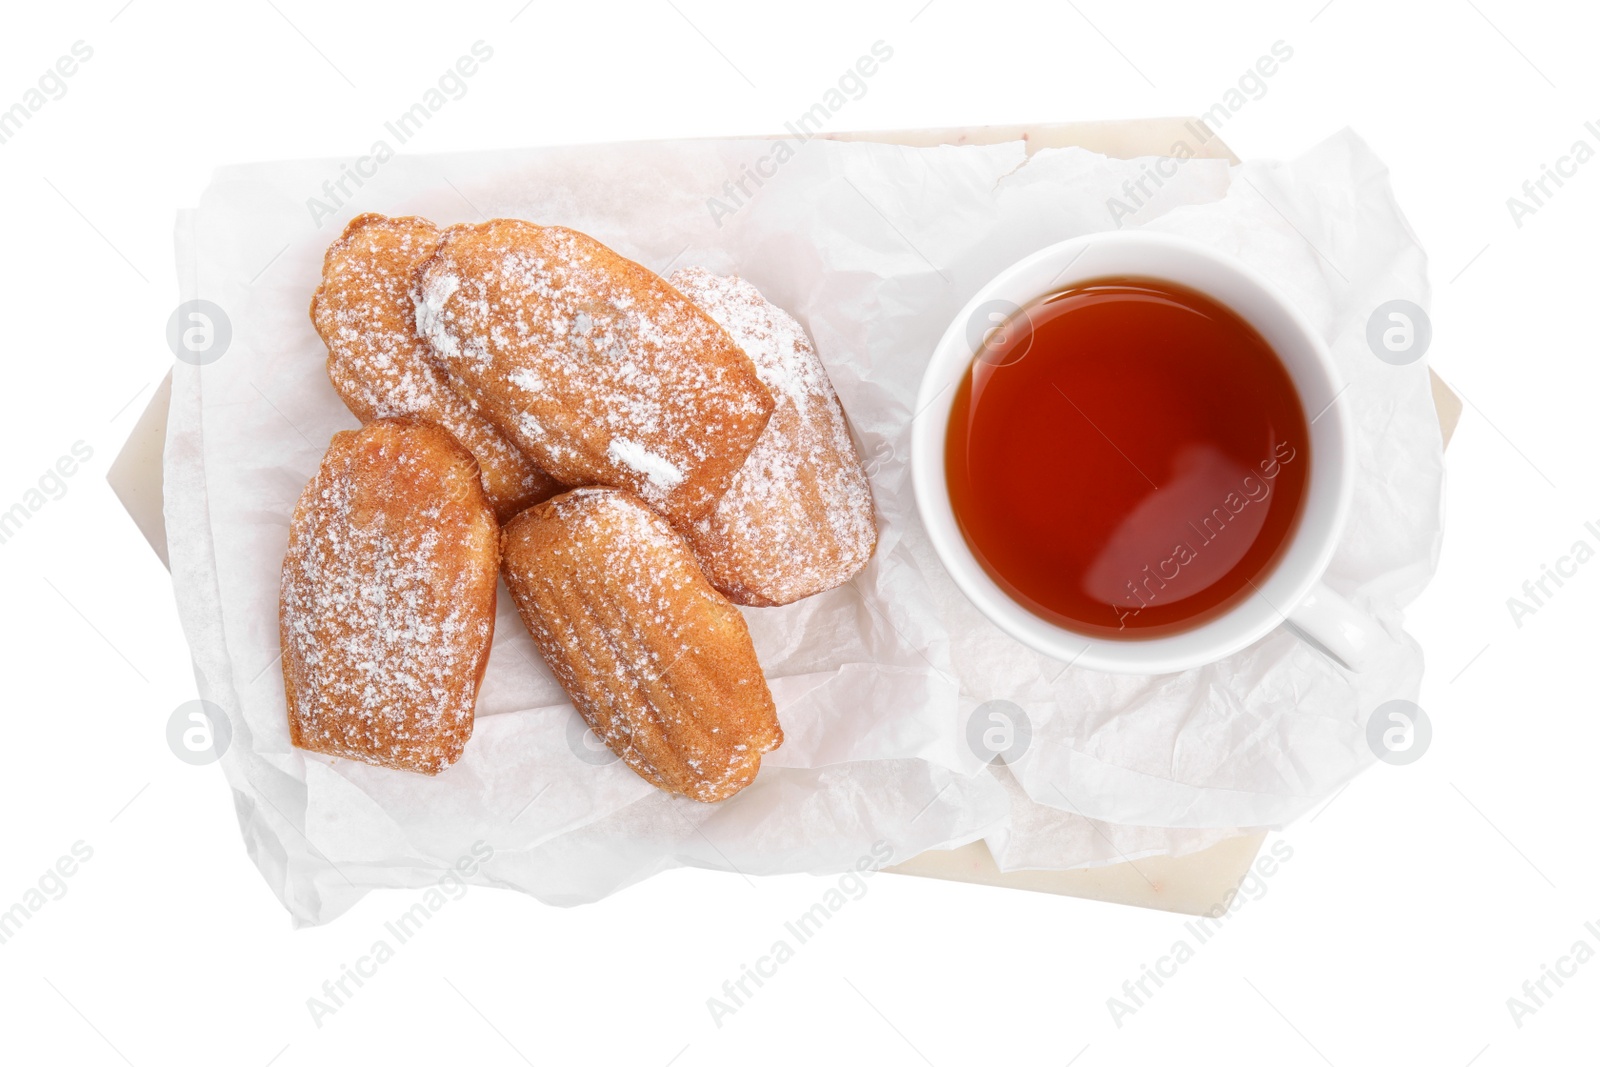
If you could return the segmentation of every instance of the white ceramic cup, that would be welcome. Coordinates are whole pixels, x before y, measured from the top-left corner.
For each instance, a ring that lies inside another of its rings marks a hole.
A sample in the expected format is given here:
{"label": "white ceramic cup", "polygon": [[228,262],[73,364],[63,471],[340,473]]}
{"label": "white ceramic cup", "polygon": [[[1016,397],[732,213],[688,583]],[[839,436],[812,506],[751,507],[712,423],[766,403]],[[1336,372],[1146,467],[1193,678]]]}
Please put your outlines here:
{"label": "white ceramic cup", "polygon": [[[1339,375],[1325,346],[1305,317],[1258,272],[1199,243],[1161,234],[1119,231],[1085,236],[1044,248],[1006,269],[979,290],[949,325],[934,351],[919,392],[912,429],[912,470],[919,511],[939,558],[962,592],[997,626],[1037,650],[1068,663],[1104,671],[1149,674],[1173,672],[1216,661],[1248,646],[1285,623],[1347,667],[1358,671],[1384,633],[1372,619],[1320,582],[1344,528],[1352,495],[1355,464],[1351,429]],[[952,509],[944,464],[946,435],[956,388],[978,354],[971,337],[973,321],[994,307],[1025,308],[1040,298],[1090,281],[1113,276],[1163,280],[1197,290],[1234,311],[1259,332],[1287,368],[1303,406],[1310,433],[1310,467],[1299,521],[1273,567],[1252,594],[1223,613],[1184,631],[1151,637],[1108,638],[1084,634],[1042,618],[1010,597],[990,576],[968,547]]]}

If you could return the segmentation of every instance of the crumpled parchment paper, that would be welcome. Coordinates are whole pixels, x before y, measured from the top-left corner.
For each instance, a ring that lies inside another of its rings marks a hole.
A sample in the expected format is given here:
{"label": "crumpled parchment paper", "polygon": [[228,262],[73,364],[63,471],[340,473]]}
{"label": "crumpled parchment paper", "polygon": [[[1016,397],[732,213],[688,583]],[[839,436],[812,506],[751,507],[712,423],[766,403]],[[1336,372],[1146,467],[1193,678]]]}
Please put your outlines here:
{"label": "crumpled parchment paper", "polygon": [[[1427,304],[1425,258],[1394,202],[1382,164],[1348,131],[1289,163],[1183,160],[1130,218],[1111,210],[1152,162],[1012,144],[923,149],[819,140],[803,143],[750,198],[731,199],[724,184],[775,144],[748,140],[615,145],[390,158],[338,193],[339,161],[254,164],[224,169],[177,228],[182,295],[213,300],[230,316],[233,342],[215,364],[176,366],[165,465],[166,517],[176,596],[204,697],[227,711],[234,737],[222,760],[250,855],[298,923],[327,922],[373,887],[430,885],[461,858],[493,850],[471,880],[518,889],[553,904],[590,902],[666,868],[685,865],[759,873],[844,871],[885,841],[895,861],[983,837],[1002,867],[1071,868],[1197,850],[1246,828],[1282,825],[1310,809],[1370,763],[1364,723],[1381,702],[1417,696],[1423,656],[1402,627],[1402,610],[1433,574],[1440,536],[1443,456],[1425,365],[1389,366],[1364,341],[1370,311],[1394,297]],[[850,585],[785,608],[745,611],[788,737],[749,789],[714,807],[662,794],[584,743],[584,731],[503,594],[474,736],[459,764],[434,779],[301,753],[289,746],[278,647],[277,587],[291,509],[334,432],[356,425],[328,384],[307,309],[327,243],[360,211],[423,214],[442,224],[505,215],[581,229],[662,274],[685,264],[744,275],[805,324],[828,366],[871,472],[882,538],[873,561]],[[1271,276],[1324,334],[1345,378],[1360,449],[1355,509],[1327,582],[1378,618],[1390,636],[1371,671],[1351,675],[1283,629],[1225,661],[1179,674],[1133,678],[1065,668],[1006,637],[966,602],[940,568],[917,521],[908,468],[908,425],[927,353],[969,295],[1002,267],[1045,244],[1121,224],[1181,234],[1218,246]],[[1025,708],[1033,738],[1005,772],[992,770],[964,740],[975,708],[998,699]]]}

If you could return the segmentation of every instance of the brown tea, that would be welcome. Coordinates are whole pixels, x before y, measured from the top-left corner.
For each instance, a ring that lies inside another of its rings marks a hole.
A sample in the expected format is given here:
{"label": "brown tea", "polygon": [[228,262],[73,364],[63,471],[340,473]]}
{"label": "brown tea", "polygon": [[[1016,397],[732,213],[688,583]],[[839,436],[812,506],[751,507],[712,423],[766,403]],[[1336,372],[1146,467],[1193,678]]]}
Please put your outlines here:
{"label": "brown tea", "polygon": [[1307,418],[1290,374],[1260,334],[1235,313],[1199,292],[1148,278],[1110,278],[1074,286],[1025,307],[992,332],[957,389],[946,441],[947,478],[953,510],[966,541],[986,571],[1012,598],[1053,623],[1096,637],[1148,638],[1198,627],[1251,594],[1283,554],[1301,511],[1311,463]]}

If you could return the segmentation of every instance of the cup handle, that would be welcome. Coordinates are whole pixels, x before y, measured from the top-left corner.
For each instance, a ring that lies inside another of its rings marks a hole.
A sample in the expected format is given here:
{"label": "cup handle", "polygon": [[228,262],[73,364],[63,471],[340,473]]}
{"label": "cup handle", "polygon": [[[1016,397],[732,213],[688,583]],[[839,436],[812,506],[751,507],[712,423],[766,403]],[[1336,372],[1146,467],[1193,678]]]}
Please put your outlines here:
{"label": "cup handle", "polygon": [[1287,617],[1292,628],[1350,670],[1360,672],[1370,663],[1374,651],[1386,634],[1373,619],[1319,580]]}

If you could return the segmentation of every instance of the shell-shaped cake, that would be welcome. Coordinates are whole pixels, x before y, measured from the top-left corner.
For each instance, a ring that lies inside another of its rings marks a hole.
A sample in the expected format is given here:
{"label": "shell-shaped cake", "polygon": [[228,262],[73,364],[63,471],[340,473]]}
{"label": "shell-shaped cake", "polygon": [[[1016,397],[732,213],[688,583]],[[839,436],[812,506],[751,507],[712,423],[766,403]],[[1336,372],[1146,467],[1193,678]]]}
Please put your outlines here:
{"label": "shell-shaped cake", "polygon": [[417,325],[450,381],[543,469],[565,485],[605,485],[630,489],[680,525],[700,517],[719,499],[763,431],[773,405],[750,360],[715,322],[659,277],[580,232],[498,218],[481,224],[450,227],[418,276]]}
{"label": "shell-shaped cake", "polygon": [[427,219],[366,214],[354,218],[326,251],[321,283],[310,306],[313,324],[328,349],[327,372],[335,388],[351,412],[364,423],[385,417],[416,416],[443,426],[477,458],[486,493],[502,521],[552,494],[560,488],[491,423],[451,388],[432,361],[427,343],[417,333],[413,288],[418,267],[437,249],[441,231]]}
{"label": "shell-shaped cake", "polygon": [[476,697],[487,663],[495,618],[498,530],[472,455],[439,426],[413,419],[384,419],[338,434],[293,511],[280,588],[280,638],[291,742],[302,749],[432,775],[456,762],[472,732]]}
{"label": "shell-shaped cake", "polygon": [[842,409],[822,361],[801,325],[745,280],[691,268],[673,273],[669,282],[714,319],[751,358],[762,381],[774,398],[774,411],[760,439],[715,507],[684,530],[712,583],[736,603],[752,606],[780,606],[843,584],[867,563],[875,546],[877,534],[871,490]]}
{"label": "shell-shaped cake", "polygon": [[507,525],[502,535],[502,569],[518,610],[549,666],[593,731],[638,774],[659,788],[701,801],[723,800],[751,783],[764,754],[783,741],[775,707],[741,613],[708,583],[686,541],[661,517],[628,491],[587,487],[566,493],[524,512]]}

